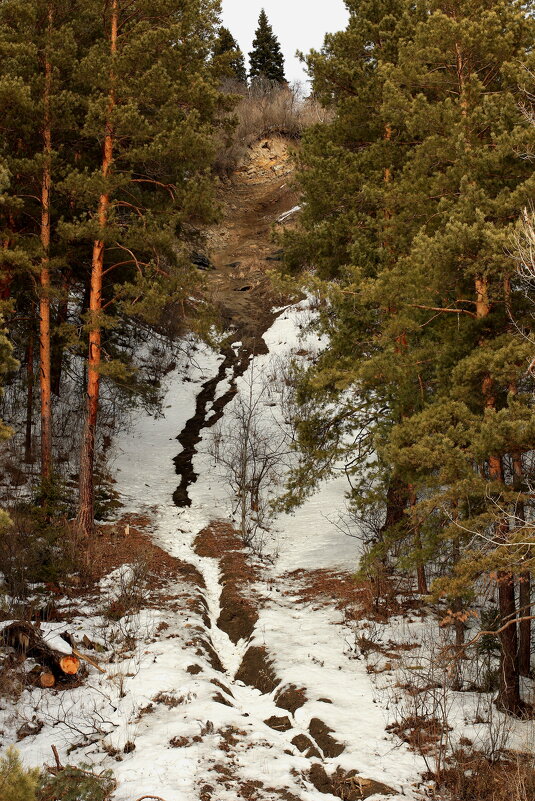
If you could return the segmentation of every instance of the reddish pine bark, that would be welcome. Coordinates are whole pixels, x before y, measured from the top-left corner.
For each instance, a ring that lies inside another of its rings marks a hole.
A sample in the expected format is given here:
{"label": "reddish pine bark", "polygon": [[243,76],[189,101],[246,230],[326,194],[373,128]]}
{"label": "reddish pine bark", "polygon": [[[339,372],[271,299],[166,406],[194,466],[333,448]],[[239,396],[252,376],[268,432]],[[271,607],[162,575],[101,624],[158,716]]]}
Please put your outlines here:
{"label": "reddish pine bark", "polygon": [[[41,243],[43,251],[40,274],[39,330],[41,419],[41,478],[46,481],[50,479],[52,471],[52,428],[51,405],[51,343],[50,320],[50,277],[49,258],[51,235],[50,208],[51,184],[52,139],[50,109],[50,102],[52,78],[52,68],[47,44],[45,55],[44,70],[45,74],[43,100],[44,111],[43,118],[43,170],[41,192]],[[51,35],[53,20],[52,6],[48,7],[48,39]]]}
{"label": "reddish pine bark", "polygon": [[26,423],[25,426],[25,441],[24,460],[27,464],[32,462],[32,436],[33,414],[34,378],[34,337],[32,332],[28,342],[26,359],[27,381]]}
{"label": "reddish pine bark", "polygon": [[[88,360],[87,403],[86,418],[80,460],[79,501],[77,524],[82,537],[88,541],[93,531],[94,523],[94,471],[96,428],[98,416],[100,383],[101,343],[100,316],[102,309],[102,285],[105,249],[104,239],[100,238],[94,241],[93,247],[89,303],[90,321]],[[109,177],[113,162],[114,138],[112,123],[112,116],[116,103],[114,86],[113,61],[117,51],[118,21],[118,0],[112,0],[110,24],[110,51],[112,62],[110,77],[110,86],[102,161],[102,174],[105,181]],[[99,198],[97,217],[101,234],[105,231],[108,221],[110,197],[106,188]]]}

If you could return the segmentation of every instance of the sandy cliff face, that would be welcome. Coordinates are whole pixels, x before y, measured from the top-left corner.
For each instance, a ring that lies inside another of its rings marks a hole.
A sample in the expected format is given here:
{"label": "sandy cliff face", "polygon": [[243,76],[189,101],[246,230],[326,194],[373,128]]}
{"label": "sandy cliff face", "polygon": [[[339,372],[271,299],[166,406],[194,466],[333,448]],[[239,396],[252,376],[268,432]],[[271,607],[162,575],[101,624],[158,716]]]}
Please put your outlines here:
{"label": "sandy cliff face", "polygon": [[280,305],[271,288],[267,272],[277,266],[278,246],[274,240],[274,231],[281,226],[291,224],[292,214],[281,222],[277,221],[298,205],[298,196],[293,184],[293,166],[290,151],[295,144],[281,137],[272,137],[256,142],[249,150],[244,164],[221,186],[220,193],[222,216],[220,223],[207,233],[210,260],[216,269],[207,273],[208,295],[220,310],[226,326],[234,327],[245,345],[251,346],[253,340],[258,340],[273,320],[272,305]]}

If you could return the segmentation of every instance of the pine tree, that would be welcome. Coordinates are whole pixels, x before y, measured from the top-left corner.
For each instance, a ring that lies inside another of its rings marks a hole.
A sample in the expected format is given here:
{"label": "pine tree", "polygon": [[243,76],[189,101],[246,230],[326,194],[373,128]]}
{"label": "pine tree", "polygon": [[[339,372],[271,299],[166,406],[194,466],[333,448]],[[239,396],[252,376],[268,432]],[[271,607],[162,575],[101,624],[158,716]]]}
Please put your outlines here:
{"label": "pine tree", "polygon": [[[12,260],[12,268],[6,267],[10,283],[15,282],[18,313],[30,321],[26,332],[21,332],[27,339],[26,351],[28,364],[33,360],[34,315],[38,306],[39,379],[41,410],[41,478],[46,483],[52,479],[52,389],[51,341],[52,315],[58,276],[65,265],[57,249],[57,234],[53,231],[54,223],[61,213],[68,212],[55,192],[55,178],[59,174],[67,176],[72,155],[67,147],[61,152],[60,137],[64,144],[73,139],[77,128],[76,113],[80,106],[72,81],[81,42],[90,36],[91,25],[78,0],[34,0],[22,3],[18,0],[8,0],[0,6],[0,76],[10,100],[1,124],[3,153],[12,176],[10,198],[4,207],[6,231],[4,256]],[[31,398],[34,381],[28,372],[27,455],[31,449]]]}
{"label": "pine tree", "polygon": [[247,76],[243,54],[229,29],[225,27],[221,27],[214,48],[214,57],[218,59],[222,64],[223,72],[228,74],[241,84],[247,84]]}
{"label": "pine tree", "polygon": [[113,330],[120,321],[135,318],[156,322],[164,304],[178,299],[187,307],[197,275],[179,245],[192,221],[213,220],[212,187],[208,172],[213,156],[213,125],[223,102],[216,85],[217,74],[209,62],[217,21],[217,3],[210,0],[189,0],[178,9],[174,0],[113,0],[102,7],[104,28],[101,38],[89,52],[80,67],[90,99],[83,133],[92,151],[100,140],[104,143],[99,169],[80,171],[67,182],[71,192],[89,212],[70,227],[64,225],[64,235],[72,243],[92,244],[85,329],[88,338],[87,411],[80,460],[78,527],[87,541],[94,525],[94,477],[96,438],[102,375],[125,382],[130,378],[127,366],[113,356]]}
{"label": "pine tree", "polygon": [[249,75],[251,80],[265,80],[282,84],[286,83],[284,68],[284,60],[278,39],[275,35],[263,8],[259,16],[258,25],[253,42],[253,50],[249,53],[250,65]]}
{"label": "pine tree", "polygon": [[[501,1],[488,4],[484,11],[461,1],[453,7],[434,4],[429,19],[417,29],[413,42],[407,44],[396,68],[390,71],[391,95],[387,100],[393,115],[398,110],[397,124],[420,140],[405,164],[396,189],[398,198],[403,192],[412,205],[410,213],[404,198],[401,222],[416,214],[423,220],[407,255],[388,282],[409,311],[411,336],[428,355],[434,348],[433,372],[427,380],[425,408],[401,428],[425,416],[428,421],[438,415],[436,435],[442,430],[444,410],[461,401],[457,414],[466,427],[464,449],[472,454],[471,504],[467,506],[466,485],[459,487],[458,478],[448,481],[450,515],[460,514],[465,528],[488,533],[490,513],[495,544],[506,544],[511,533],[507,510],[509,493],[506,463],[513,453],[526,453],[534,446],[530,396],[524,377],[528,355],[526,345],[512,332],[507,310],[513,307],[518,318],[522,318],[523,299],[511,289],[512,260],[505,253],[511,222],[532,192],[533,176],[514,152],[528,143],[530,134],[518,111],[523,62],[529,66],[529,46],[534,26],[523,10]],[[521,709],[518,682],[516,625],[505,628],[501,635],[502,657],[499,704],[516,715]],[[504,622],[515,615],[514,572],[495,563],[500,608]],[[428,507],[429,493],[427,482],[420,486],[420,496]],[[501,45],[488,40],[489,25],[494,29]],[[435,486],[434,503],[440,507],[441,490]],[[414,448],[419,449],[419,433],[414,432]],[[413,475],[428,473],[423,463]],[[524,389],[511,395],[512,386]],[[472,512],[479,507],[483,520]],[[418,503],[413,514],[421,515]],[[474,472],[474,462],[482,466]]]}
{"label": "pine tree", "polygon": [[[318,288],[329,298],[319,324],[330,343],[301,385],[304,412],[299,434],[305,449],[301,479],[312,461],[328,470],[336,457],[345,457],[357,479],[353,499],[363,514],[383,508],[393,487],[404,513],[374,533],[376,544],[368,563],[398,555],[399,568],[416,567],[419,589],[425,588],[424,564],[433,561],[450,570],[435,590],[448,597],[457,616],[482,575],[494,576],[503,622],[515,618],[515,573],[520,565],[516,530],[510,519],[519,496],[512,463],[521,464],[534,444],[531,380],[525,376],[530,350],[513,332],[509,314],[522,321],[526,304],[511,279],[514,266],[506,251],[512,225],[531,194],[534,180],[528,164],[516,155],[530,150],[531,133],[518,108],[525,65],[531,67],[533,22],[522,7],[495,0],[485,4],[432,2],[415,8],[382,9],[352,2],[349,30],[328,39],[324,51],[308,59],[319,95],[336,106],[337,115],[330,128],[313,132],[302,154],[305,196],[304,235],[289,242],[290,263],[316,265],[323,277],[335,276],[337,283],[321,281]],[[499,705],[513,714],[520,713],[515,623],[502,630]],[[481,551],[462,554],[469,532],[479,532]],[[362,446],[357,460],[350,436]]]}

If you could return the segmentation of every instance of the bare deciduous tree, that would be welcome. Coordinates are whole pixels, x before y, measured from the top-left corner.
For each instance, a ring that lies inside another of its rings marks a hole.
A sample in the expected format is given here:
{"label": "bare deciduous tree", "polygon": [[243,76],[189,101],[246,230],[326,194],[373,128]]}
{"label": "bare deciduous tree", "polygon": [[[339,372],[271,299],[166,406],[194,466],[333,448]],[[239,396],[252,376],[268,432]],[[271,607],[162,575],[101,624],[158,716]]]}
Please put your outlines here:
{"label": "bare deciduous tree", "polygon": [[270,412],[274,405],[270,398],[271,387],[268,381],[256,376],[252,370],[248,375],[246,387],[237,397],[222,423],[213,430],[208,450],[228,485],[234,502],[233,514],[238,516],[240,533],[246,545],[261,553],[271,526],[274,512],[272,505],[277,487],[282,483],[288,452],[287,433]]}

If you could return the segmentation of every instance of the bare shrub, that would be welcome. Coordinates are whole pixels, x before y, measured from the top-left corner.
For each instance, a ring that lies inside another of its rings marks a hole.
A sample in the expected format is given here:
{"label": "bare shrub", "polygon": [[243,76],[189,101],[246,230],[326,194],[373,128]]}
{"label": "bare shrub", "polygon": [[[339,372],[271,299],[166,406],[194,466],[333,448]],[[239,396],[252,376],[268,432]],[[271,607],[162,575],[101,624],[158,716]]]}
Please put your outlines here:
{"label": "bare shrub", "polygon": [[423,757],[429,777],[440,783],[448,758],[452,751],[452,744],[450,736],[452,729],[449,720],[454,697],[451,688],[452,669],[450,664],[442,658],[444,643],[436,638],[430,629],[428,636],[424,637],[418,652],[411,652],[410,662],[402,662],[397,671],[398,683],[392,690],[401,690],[400,694],[394,700],[398,709],[398,718],[389,728]]}
{"label": "bare shrub", "polygon": [[208,450],[220,472],[226,480],[234,502],[233,514],[237,515],[240,533],[245,544],[258,553],[262,553],[266,538],[269,534],[274,514],[273,504],[277,487],[282,483],[287,457],[287,433],[266,409],[273,405],[270,399],[271,388],[268,382],[257,377],[251,369],[245,391],[239,393],[225,418],[212,432]]}
{"label": "bare shrub", "polygon": [[144,554],[140,554],[135,561],[118,571],[115,597],[106,604],[102,610],[103,616],[111,620],[117,621],[126,616],[138,613],[148,598],[150,573],[148,559]]}
{"label": "bare shrub", "polygon": [[240,98],[234,110],[236,125],[233,131],[222,136],[217,153],[215,163],[216,172],[221,175],[229,174],[238,167],[243,160],[249,146],[263,136],[277,134],[298,139],[306,128],[314,124],[328,121],[331,113],[312,98],[302,99],[300,85],[284,86],[276,82],[258,80],[244,90],[242,85],[228,86],[240,94]]}

